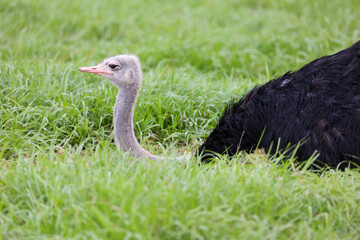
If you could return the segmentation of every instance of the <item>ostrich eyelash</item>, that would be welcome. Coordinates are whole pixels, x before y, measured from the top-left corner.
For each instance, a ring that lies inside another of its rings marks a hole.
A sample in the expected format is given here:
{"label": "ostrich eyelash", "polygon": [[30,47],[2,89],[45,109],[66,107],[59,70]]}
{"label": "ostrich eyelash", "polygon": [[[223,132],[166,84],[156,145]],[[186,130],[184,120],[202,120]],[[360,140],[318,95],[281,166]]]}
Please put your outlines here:
{"label": "ostrich eyelash", "polygon": [[120,67],[120,65],[114,64],[110,64],[112,63],[108,64],[108,66],[113,70],[121,68]]}

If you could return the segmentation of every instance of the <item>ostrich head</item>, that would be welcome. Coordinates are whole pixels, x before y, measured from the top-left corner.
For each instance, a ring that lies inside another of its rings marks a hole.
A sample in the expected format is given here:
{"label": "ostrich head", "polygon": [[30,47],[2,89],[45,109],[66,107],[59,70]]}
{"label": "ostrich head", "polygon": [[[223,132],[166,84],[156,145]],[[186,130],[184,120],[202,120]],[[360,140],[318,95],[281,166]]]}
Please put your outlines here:
{"label": "ostrich head", "polygon": [[138,57],[131,55],[119,55],[107,59],[95,66],[89,67],[83,67],[79,68],[79,71],[98,74],[108,78],[113,84],[119,88],[119,90],[114,109],[114,135],[117,147],[123,151],[129,152],[132,156],[140,158],[145,157],[154,160],[161,160],[164,158],[153,155],[141,147],[135,137],[133,126],[133,119],[135,103],[141,86],[141,81],[142,77],[140,63]]}
{"label": "ostrich head", "polygon": [[102,62],[95,66],[89,67],[83,67],[79,68],[79,71],[93,73],[98,74],[104,76],[110,80],[114,85],[121,89],[122,88],[135,87],[139,88],[141,84],[141,78],[142,80],[140,63],[138,57],[134,55],[120,55],[106,59]]}
{"label": "ostrich head", "polygon": [[[90,67],[83,67],[79,68],[79,71],[98,74],[108,78],[113,84],[119,88],[119,90],[114,109],[114,135],[116,144],[119,149],[130,153],[130,155],[139,158],[144,157],[153,160],[164,160],[164,158],[150,153],[146,150],[142,148],[135,137],[133,126],[134,109],[137,97],[141,86],[142,74],[139,60],[137,56],[131,55],[119,55],[117,56],[106,59],[96,66]],[[183,161],[184,157],[188,158],[188,156],[184,156],[178,157],[178,160]]]}

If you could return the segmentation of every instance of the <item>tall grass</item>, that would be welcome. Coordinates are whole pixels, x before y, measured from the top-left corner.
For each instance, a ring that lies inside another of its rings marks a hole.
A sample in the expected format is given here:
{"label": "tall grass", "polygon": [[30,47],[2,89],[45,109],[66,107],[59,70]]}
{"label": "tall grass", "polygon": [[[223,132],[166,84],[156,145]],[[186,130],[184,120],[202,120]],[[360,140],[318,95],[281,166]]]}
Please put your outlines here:
{"label": "tall grass", "polygon": [[[58,1],[2,0],[0,4],[1,23],[0,36],[0,194],[0,213],[1,235],[3,239],[273,239],[358,239],[360,219],[359,202],[360,179],[356,171],[338,172],[334,170],[317,173],[302,170],[295,164],[274,164],[282,159],[269,159],[260,152],[252,155],[241,154],[230,163],[225,158],[210,166],[199,166],[195,159],[186,166],[175,163],[174,157],[197,148],[215,125],[227,101],[241,96],[254,87],[323,55],[333,53],[350,45],[359,39],[360,15],[358,1],[295,1],[289,0],[229,1],[167,1],[163,2],[106,0],[97,2],[73,1],[68,0]],[[122,53],[132,53],[140,56],[144,73],[143,85],[135,111],[135,130],[140,143],[151,152],[168,157],[164,163],[156,164],[135,160],[116,150],[113,140],[112,113],[117,90],[106,79],[77,72],[77,67],[95,64],[104,58]]]}

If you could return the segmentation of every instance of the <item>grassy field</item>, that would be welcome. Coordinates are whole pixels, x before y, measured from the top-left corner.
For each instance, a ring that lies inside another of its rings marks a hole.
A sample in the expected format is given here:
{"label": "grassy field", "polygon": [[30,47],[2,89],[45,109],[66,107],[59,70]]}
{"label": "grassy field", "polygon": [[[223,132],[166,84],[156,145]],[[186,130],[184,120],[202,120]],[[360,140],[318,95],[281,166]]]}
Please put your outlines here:
{"label": "grassy field", "polygon": [[[0,40],[0,239],[360,239],[360,174],[356,171],[340,172],[333,170],[314,173],[290,163],[280,165],[275,163],[280,159],[269,159],[260,152],[256,154],[241,154],[230,164],[224,159],[212,165],[200,166],[194,158],[186,167],[175,162],[175,157],[197,148],[215,125],[227,101],[243,95],[256,85],[261,84],[290,70],[295,70],[313,59],[341,50],[360,39],[360,3],[354,0],[346,1],[245,0],[123,1],[108,0],[98,1],[62,1],[1,0],[0,5],[1,21]],[[141,58],[144,74],[143,85],[135,112],[135,130],[140,143],[152,153],[168,156],[164,163],[136,162],[127,155],[116,150],[113,136],[112,115],[117,89],[101,77],[77,72],[78,67],[93,65],[105,58],[123,53],[133,53]]]}

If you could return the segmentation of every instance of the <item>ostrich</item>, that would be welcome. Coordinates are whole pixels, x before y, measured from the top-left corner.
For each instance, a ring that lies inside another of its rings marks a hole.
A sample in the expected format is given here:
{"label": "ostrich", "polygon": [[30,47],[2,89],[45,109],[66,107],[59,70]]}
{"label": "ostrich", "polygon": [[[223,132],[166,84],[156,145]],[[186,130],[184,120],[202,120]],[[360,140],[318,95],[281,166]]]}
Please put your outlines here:
{"label": "ostrich", "polygon": [[[206,140],[195,153],[200,156],[202,162],[207,163],[217,154],[228,154],[230,157],[243,150],[250,152],[257,147],[262,148],[270,154],[275,154],[289,146],[299,144],[295,152],[297,162],[305,161],[314,155],[318,154],[317,163],[321,166],[327,165],[334,168],[341,163],[340,168],[353,167],[360,165],[360,41],[352,46],[333,55],[322,57],[313,61],[294,72],[290,72],[261,86],[256,87],[243,97],[234,103],[228,104],[218,124]],[[142,74],[140,63],[138,57],[131,55],[120,55],[106,59],[96,66],[79,68],[80,71],[98,74],[106,77],[119,89],[114,110],[114,127],[116,144],[118,148],[137,158],[145,157],[154,160],[162,160],[163,158],[152,154],[142,148],[136,140],[133,128],[134,107],[141,86]]]}

